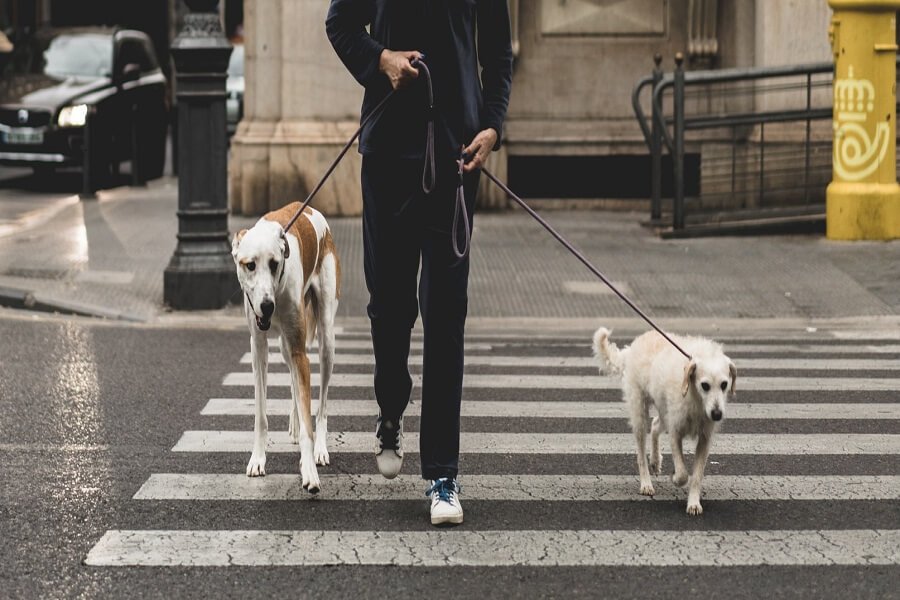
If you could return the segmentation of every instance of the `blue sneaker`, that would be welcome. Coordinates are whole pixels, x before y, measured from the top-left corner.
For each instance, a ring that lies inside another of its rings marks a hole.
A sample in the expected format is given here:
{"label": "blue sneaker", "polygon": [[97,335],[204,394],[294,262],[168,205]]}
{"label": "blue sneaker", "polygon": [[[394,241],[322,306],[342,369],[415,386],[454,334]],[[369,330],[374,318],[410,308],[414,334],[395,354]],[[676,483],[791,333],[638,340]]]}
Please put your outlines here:
{"label": "blue sneaker", "polygon": [[436,525],[459,524],[463,523],[463,510],[459,501],[458,495],[462,489],[454,478],[441,478],[436,480],[432,480],[431,485],[425,493],[431,500],[431,524]]}

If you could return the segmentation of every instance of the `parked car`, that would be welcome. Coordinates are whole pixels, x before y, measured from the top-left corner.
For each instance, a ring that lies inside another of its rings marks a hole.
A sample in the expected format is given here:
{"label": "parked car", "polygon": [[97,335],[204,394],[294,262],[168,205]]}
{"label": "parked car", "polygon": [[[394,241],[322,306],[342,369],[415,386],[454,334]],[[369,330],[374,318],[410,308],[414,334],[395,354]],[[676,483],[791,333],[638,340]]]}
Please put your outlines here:
{"label": "parked car", "polygon": [[227,94],[226,107],[228,136],[234,134],[243,115],[243,101],[245,85],[244,74],[244,45],[236,44],[231,54],[226,85]]}
{"label": "parked car", "polygon": [[131,159],[135,148],[140,179],[146,180],[162,176],[168,125],[168,99],[167,82],[157,62],[151,40],[142,32],[131,30],[85,29],[41,30],[28,40],[17,42],[0,81],[0,163],[32,167],[38,170],[51,170],[58,167],[82,165],[86,126],[90,119],[91,171],[102,175],[118,169],[119,162]]}

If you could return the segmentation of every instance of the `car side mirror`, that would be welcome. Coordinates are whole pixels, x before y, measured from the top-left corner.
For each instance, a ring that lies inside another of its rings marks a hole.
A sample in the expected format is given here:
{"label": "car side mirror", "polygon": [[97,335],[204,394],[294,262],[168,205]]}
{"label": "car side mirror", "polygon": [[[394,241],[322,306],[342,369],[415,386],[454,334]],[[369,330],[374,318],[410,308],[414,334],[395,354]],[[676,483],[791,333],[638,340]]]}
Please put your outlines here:
{"label": "car side mirror", "polygon": [[140,78],[141,70],[139,65],[135,63],[129,63],[125,65],[119,78],[119,85],[130,82],[136,81]]}

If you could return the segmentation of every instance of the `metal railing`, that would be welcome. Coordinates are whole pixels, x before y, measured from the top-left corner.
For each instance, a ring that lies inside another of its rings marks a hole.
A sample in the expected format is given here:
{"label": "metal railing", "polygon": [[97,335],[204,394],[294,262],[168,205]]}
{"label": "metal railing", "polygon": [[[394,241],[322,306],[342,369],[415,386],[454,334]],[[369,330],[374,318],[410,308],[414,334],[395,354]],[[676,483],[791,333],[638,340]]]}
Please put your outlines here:
{"label": "metal railing", "polygon": [[[715,159],[724,162],[731,160],[730,187],[724,182],[725,194],[735,194],[738,183],[737,147],[740,138],[749,139],[748,129],[754,130],[758,136],[759,171],[754,175],[758,205],[762,205],[766,178],[766,125],[778,123],[805,123],[805,129],[802,134],[803,156],[801,185],[796,160],[796,142],[786,150],[784,157],[775,157],[775,163],[785,159],[790,165],[772,176],[796,181],[793,185],[796,192],[802,190],[802,201],[809,206],[812,194],[819,196],[824,190],[821,180],[830,176],[830,134],[827,140],[813,140],[812,122],[832,119],[831,96],[829,92],[827,105],[815,106],[813,102],[814,89],[831,87],[832,63],[821,63],[762,68],[741,68],[686,72],[679,52],[674,72],[666,75],[661,68],[661,55],[654,56],[655,67],[651,75],[641,79],[633,89],[632,106],[649,151],[651,160],[651,224],[663,225],[663,152],[667,149],[672,161],[672,230],[684,229],[686,220],[685,185],[685,136],[688,131],[707,131],[705,141],[716,139],[714,130],[730,130],[731,157]],[[698,106],[713,103],[727,104],[728,97],[744,97],[753,100],[753,107],[765,94],[792,93],[798,106],[768,110],[731,111],[727,108],[686,113],[686,100],[693,99]],[[827,144],[829,161],[813,167],[811,159],[814,148],[820,157],[818,145]],[[649,86],[653,86],[650,100],[651,116],[648,120],[641,103],[641,94]],[[727,87],[741,82],[747,83],[744,87]],[[666,93],[671,90],[671,100],[667,103]]]}

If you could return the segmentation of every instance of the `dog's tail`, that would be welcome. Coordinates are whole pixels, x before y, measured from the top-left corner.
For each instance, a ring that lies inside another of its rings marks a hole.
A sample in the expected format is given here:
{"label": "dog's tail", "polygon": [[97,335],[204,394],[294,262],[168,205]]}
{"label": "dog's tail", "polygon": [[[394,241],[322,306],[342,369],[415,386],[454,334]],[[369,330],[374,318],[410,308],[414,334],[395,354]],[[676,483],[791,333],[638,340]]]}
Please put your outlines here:
{"label": "dog's tail", "polygon": [[315,339],[317,334],[318,316],[318,302],[311,288],[307,293],[305,300],[306,324],[306,339],[307,345],[311,345]]}
{"label": "dog's tail", "polygon": [[615,374],[621,374],[624,367],[625,350],[620,351],[618,347],[608,339],[611,332],[604,327],[600,327],[594,334],[593,339],[593,346],[594,356],[598,358],[602,358],[602,362],[600,366],[601,373],[608,372]]}

